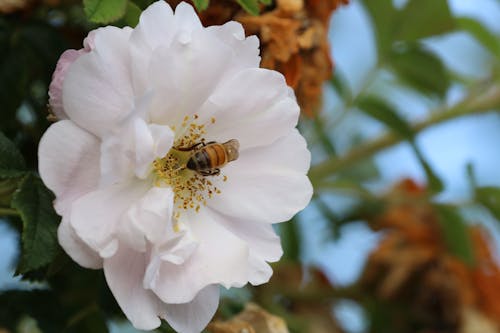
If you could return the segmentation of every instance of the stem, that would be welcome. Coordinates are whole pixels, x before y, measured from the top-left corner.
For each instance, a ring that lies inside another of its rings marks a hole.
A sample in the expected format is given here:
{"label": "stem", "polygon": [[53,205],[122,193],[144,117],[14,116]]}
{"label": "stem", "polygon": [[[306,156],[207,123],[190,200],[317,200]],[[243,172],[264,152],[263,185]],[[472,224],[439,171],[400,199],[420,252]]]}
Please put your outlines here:
{"label": "stem", "polygon": [[[430,127],[444,122],[453,119],[469,115],[486,113],[492,111],[492,109],[500,107],[500,86],[493,85],[483,91],[478,95],[470,95],[460,102],[448,108],[442,108],[432,112],[429,118],[412,126],[413,132],[416,134]],[[331,158],[312,167],[309,172],[309,177],[315,186],[319,184],[325,179],[344,169],[353,165],[360,161],[402,141],[406,139],[395,133],[391,132],[383,135],[352,150],[342,157],[336,158]],[[479,87],[483,87],[482,83]]]}
{"label": "stem", "polygon": [[0,216],[19,216],[19,212],[17,210],[10,208],[0,208]]}

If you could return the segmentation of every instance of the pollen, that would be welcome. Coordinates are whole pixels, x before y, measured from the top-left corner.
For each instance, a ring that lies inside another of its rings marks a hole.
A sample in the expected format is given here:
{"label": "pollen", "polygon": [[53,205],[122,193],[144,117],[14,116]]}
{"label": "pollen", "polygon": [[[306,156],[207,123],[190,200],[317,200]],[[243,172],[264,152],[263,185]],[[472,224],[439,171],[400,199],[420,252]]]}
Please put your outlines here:
{"label": "pollen", "polygon": [[[154,185],[162,187],[166,186],[171,187],[174,193],[174,211],[173,218],[178,221],[183,211],[191,210],[198,213],[202,206],[206,206],[208,201],[216,195],[220,194],[221,190],[215,186],[214,181],[215,177],[221,177],[222,181],[227,181],[227,176],[221,174],[209,176],[204,176],[192,170],[187,169],[186,165],[193,152],[190,147],[205,141],[204,136],[206,133],[206,125],[197,123],[199,116],[196,114],[191,117],[185,116],[179,130],[179,137],[175,140],[173,148],[164,157],[156,159],[153,163],[153,169],[156,177]],[[207,124],[211,124],[215,122],[215,118],[211,118]]]}

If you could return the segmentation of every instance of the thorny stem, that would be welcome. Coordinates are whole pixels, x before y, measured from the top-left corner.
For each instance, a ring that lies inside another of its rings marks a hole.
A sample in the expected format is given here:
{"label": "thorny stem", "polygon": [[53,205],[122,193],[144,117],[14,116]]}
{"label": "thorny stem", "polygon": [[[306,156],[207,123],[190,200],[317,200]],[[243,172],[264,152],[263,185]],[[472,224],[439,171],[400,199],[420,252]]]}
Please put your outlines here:
{"label": "thorny stem", "polygon": [[19,216],[19,212],[17,210],[10,208],[0,208],[0,216]]}
{"label": "thorny stem", "polygon": [[[450,107],[441,108],[431,113],[428,119],[413,125],[412,128],[415,134],[419,133],[430,127],[459,117],[490,112],[500,107],[500,85],[496,84],[492,84],[481,91],[474,91],[460,102]],[[310,169],[309,176],[314,186],[320,186],[323,181],[336,173],[353,165],[360,161],[402,141],[406,139],[395,133],[391,132],[383,135],[373,140],[358,146],[342,157],[333,157],[317,164]],[[485,88],[482,85],[477,88]]]}

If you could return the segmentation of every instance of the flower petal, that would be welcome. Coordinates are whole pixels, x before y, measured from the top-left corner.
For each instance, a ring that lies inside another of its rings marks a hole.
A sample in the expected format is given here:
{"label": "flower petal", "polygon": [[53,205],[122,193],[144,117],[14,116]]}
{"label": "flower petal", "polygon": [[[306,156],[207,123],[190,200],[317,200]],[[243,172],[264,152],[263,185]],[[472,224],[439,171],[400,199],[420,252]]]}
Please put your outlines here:
{"label": "flower petal", "polygon": [[89,193],[80,198],[73,203],[70,222],[76,233],[86,244],[94,250],[100,253],[101,257],[108,257],[114,254],[118,246],[116,238],[117,225],[123,215],[133,203],[139,200],[147,191],[151,186],[150,182],[142,181],[137,181],[124,184],[117,184],[108,186]]}
{"label": "flower petal", "polygon": [[94,251],[90,248],[80,239],[78,237],[67,219],[63,217],[62,221],[58,228],[58,239],[61,246],[70,257],[76,262],[80,265],[84,267],[94,269],[98,269],[102,268],[103,263],[101,257]]}
{"label": "flower petal", "polygon": [[146,239],[154,244],[166,239],[168,234],[173,233],[172,218],[174,194],[171,188],[167,188],[153,187],[136,203],[132,206],[124,216],[120,224],[120,239],[126,241],[128,245],[137,251],[145,252],[147,247]]}
{"label": "flower petal", "polygon": [[207,126],[206,141],[213,141],[222,142],[232,139],[237,139],[240,143],[240,150],[269,144],[286,134],[297,125],[299,114],[299,107],[291,90],[286,84],[284,77],[278,72],[257,68],[252,68],[241,71],[232,78],[221,83],[203,106],[199,112],[199,116],[207,122],[213,116],[216,122]]}
{"label": "flower petal", "polygon": [[307,149],[304,138],[295,129],[269,146],[259,147],[242,151],[238,159],[224,167],[223,174],[227,176],[227,181],[223,181],[219,178],[214,181],[222,193],[208,201],[209,206],[228,216],[259,222],[273,223],[287,221],[308,204],[312,195],[312,186],[305,173],[310,165],[310,153]]}
{"label": "flower petal", "polygon": [[[203,209],[196,213],[187,211],[182,214],[181,218],[191,231],[198,245],[193,254],[183,263],[178,265],[165,261],[161,262],[149,286],[164,303],[185,303],[191,301],[199,291],[208,285],[220,283],[227,288],[232,287],[240,287],[248,282],[248,268],[247,259],[249,255],[248,246],[242,241],[224,228],[217,224],[207,209]],[[162,255],[161,252],[153,255]]]}
{"label": "flower petal", "polygon": [[259,40],[256,35],[245,38],[245,33],[242,25],[239,22],[231,21],[219,26],[211,26],[206,28],[207,31],[210,31],[217,35],[217,37],[225,43],[230,46],[234,53],[234,56],[230,59],[226,59],[231,62],[226,64],[236,72],[236,70],[242,70],[246,68],[258,68],[260,63],[259,48]]}
{"label": "flower petal", "polygon": [[162,316],[170,325],[174,329],[178,332],[187,333],[199,333],[205,328],[217,310],[219,302],[219,286],[215,285],[209,285],[200,291],[191,302],[182,304],[167,304],[165,308],[165,312]]}
{"label": "flower petal", "polygon": [[69,120],[62,120],[50,126],[43,136],[40,141],[38,153],[39,159],[39,173],[46,186],[54,192],[57,198],[55,202],[55,208],[58,213],[63,215],[69,211],[71,203],[81,196],[97,188],[99,176],[99,161],[100,155],[98,146],[99,144],[98,139],[93,135],[82,129]]}
{"label": "flower petal", "polygon": [[125,246],[120,246],[120,250],[113,256],[104,260],[104,271],[107,282],[113,294],[119,305],[128,318],[137,329],[146,330],[151,330],[160,326],[161,322],[158,316],[160,312],[160,303],[157,297],[149,290],[144,289],[142,285],[142,280],[146,266],[146,254],[137,252],[130,249]]}
{"label": "flower petal", "polygon": [[151,87],[156,93],[153,99],[150,116],[153,123],[174,126],[180,131],[182,121],[185,116],[189,117],[197,111],[210,95],[225,72],[227,68],[226,64],[232,55],[231,49],[214,35],[200,29],[199,33],[193,34],[189,42],[185,43],[175,40],[169,45],[159,47],[153,52],[148,73]]}
{"label": "flower petal", "polygon": [[273,228],[270,224],[260,223],[255,223],[254,221],[225,216],[213,210],[212,214],[217,222],[240,239],[247,243],[250,251],[248,261],[249,267],[249,275],[248,279],[251,284],[256,285],[264,283],[268,281],[272,274],[272,270],[267,262],[275,262],[279,260],[283,253],[279,237],[275,232]]}
{"label": "flower petal", "polygon": [[119,29],[115,27],[108,27],[97,30],[94,39],[95,48],[90,52],[79,57],[68,69],[63,85],[63,103],[66,114],[80,126],[101,137],[118,122],[123,119],[132,111],[134,103],[134,96],[130,79],[128,41],[131,32],[130,28]]}

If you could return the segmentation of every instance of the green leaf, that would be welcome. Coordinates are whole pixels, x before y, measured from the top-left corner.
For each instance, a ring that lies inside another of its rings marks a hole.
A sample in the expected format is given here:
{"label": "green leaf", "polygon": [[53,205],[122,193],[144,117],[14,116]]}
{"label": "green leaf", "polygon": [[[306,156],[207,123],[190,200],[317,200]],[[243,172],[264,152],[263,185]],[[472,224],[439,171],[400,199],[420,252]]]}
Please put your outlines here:
{"label": "green leaf", "polygon": [[430,192],[434,193],[438,193],[442,191],[444,187],[443,183],[433,170],[429,163],[426,160],[414,141],[412,140],[411,145],[419,161],[425,172],[428,185]]}
{"label": "green leaf", "polygon": [[458,24],[460,28],[470,34],[487,49],[497,57],[500,57],[500,38],[488,29],[479,21],[472,18],[464,17],[460,17],[456,19]]}
{"label": "green leaf", "polygon": [[142,11],[141,10],[134,2],[128,0],[127,5],[126,11],[125,13],[124,20],[127,25],[131,27],[135,27],[139,22],[139,19]]}
{"label": "green leaf", "polygon": [[403,137],[409,139],[413,139],[413,132],[411,128],[408,124],[396,111],[388,102],[376,96],[370,95],[359,99],[357,103],[358,108],[371,117],[381,122],[394,131]]}
{"label": "green leaf", "polygon": [[285,223],[279,224],[279,229],[282,243],[283,251],[284,249],[283,259],[285,259],[296,262],[300,260],[301,245],[300,240],[300,233],[298,229],[299,228],[297,219],[293,217],[293,219]]}
{"label": "green leaf", "polygon": [[488,186],[490,187],[480,187],[476,188],[475,195],[476,200],[482,205],[500,222],[500,188],[494,187]]}
{"label": "green leaf", "polygon": [[390,60],[390,64],[395,72],[402,81],[406,83],[425,94],[432,95],[436,95],[442,98],[446,93],[450,84],[450,80],[445,67],[440,59],[433,53],[427,50],[418,44],[411,44],[404,47],[392,51]]}
{"label": "green leaf", "polygon": [[460,259],[465,263],[471,265],[473,264],[475,260],[472,242],[469,235],[467,226],[459,213],[454,208],[443,205],[434,205],[439,215],[439,223],[447,246],[449,251]]}
{"label": "green leaf", "polygon": [[394,22],[396,18],[397,12],[393,5],[393,0],[364,0],[363,3],[371,18],[377,41],[379,55],[385,55],[391,47],[393,40],[393,36]]}
{"label": "green leaf", "polygon": [[14,195],[12,201],[11,206],[19,211],[23,223],[22,242],[22,253],[20,262],[17,268],[17,272],[21,274],[34,270],[50,263],[54,258],[57,253],[58,246],[57,235],[57,229],[60,217],[54,211],[52,203],[55,196],[47,189],[39,178],[32,174],[28,174],[22,181],[19,188]]}
{"label": "green leaf", "polygon": [[335,156],[336,154],[336,150],[325,128],[324,120],[323,120],[318,116],[316,116],[313,120],[313,124],[315,131],[316,134],[321,144],[321,146],[326,153],[330,156]]}
{"label": "green leaf", "polygon": [[347,80],[338,67],[337,69],[336,67],[334,74],[330,80],[330,82],[331,86],[335,89],[338,94],[343,100],[344,102],[352,100],[353,96],[351,89]]}
{"label": "green leaf", "polygon": [[0,178],[13,178],[22,176],[26,171],[26,167],[24,159],[20,152],[14,144],[0,131]]}
{"label": "green leaf", "polygon": [[126,0],[83,0],[84,8],[85,13],[87,17],[91,22],[100,23],[106,24],[117,20],[121,18],[125,15],[126,10],[128,1]]}
{"label": "green leaf", "polygon": [[396,25],[395,34],[396,40],[413,41],[418,39],[446,33],[452,31],[455,27],[455,22],[452,16],[447,0],[410,0],[398,16]]}
{"label": "green leaf", "polygon": [[236,0],[237,2],[244,10],[253,15],[258,15],[260,11],[258,0]]}
{"label": "green leaf", "polygon": [[193,2],[197,10],[200,12],[208,8],[210,0],[193,0]]}
{"label": "green leaf", "polygon": [[368,96],[359,99],[357,106],[366,114],[383,123],[388,127],[409,141],[425,173],[430,190],[435,193],[441,192],[443,188],[443,184],[442,182],[425,159],[415,143],[414,138],[414,132],[410,126],[396,111],[391,105],[381,98],[374,96]]}
{"label": "green leaf", "polygon": [[267,6],[271,5],[273,0],[260,0],[261,3]]}

